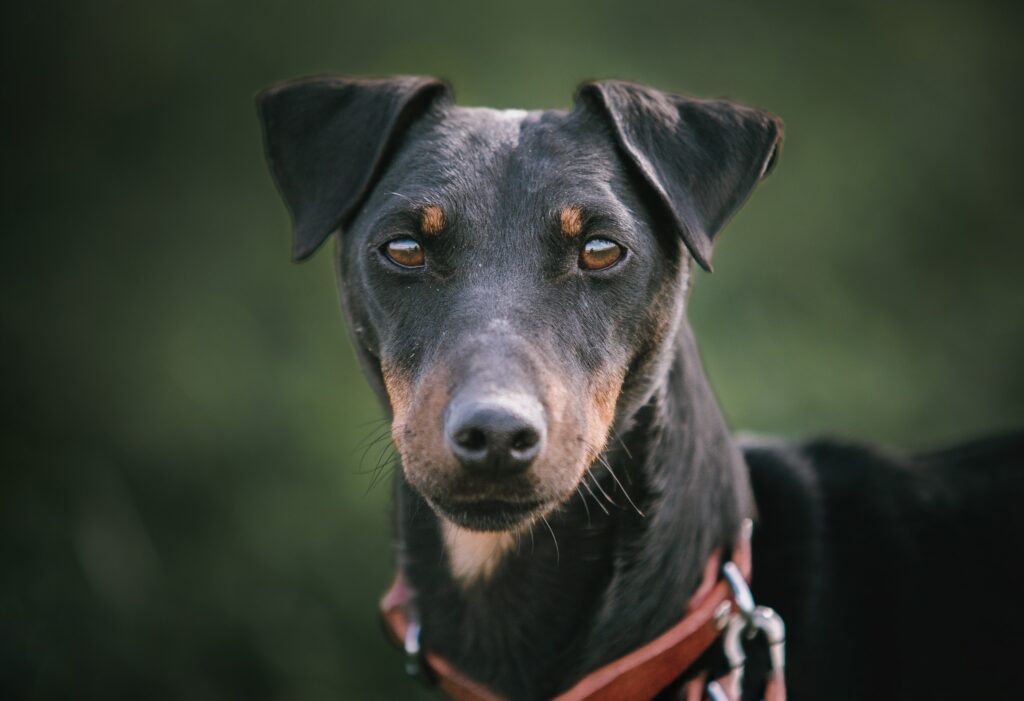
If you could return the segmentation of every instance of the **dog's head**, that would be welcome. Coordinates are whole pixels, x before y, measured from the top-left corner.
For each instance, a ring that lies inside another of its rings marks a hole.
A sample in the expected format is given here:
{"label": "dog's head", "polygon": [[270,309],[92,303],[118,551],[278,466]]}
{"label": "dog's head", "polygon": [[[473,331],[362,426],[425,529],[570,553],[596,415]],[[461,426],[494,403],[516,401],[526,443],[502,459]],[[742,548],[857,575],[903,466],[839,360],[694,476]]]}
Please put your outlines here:
{"label": "dog's head", "polygon": [[455,106],[445,83],[421,78],[370,80],[318,77],[284,83],[262,92],[258,100],[272,172],[295,223],[295,258],[307,258],[332,232],[340,232],[338,270],[343,300],[363,363],[394,415],[392,433],[407,480],[448,521],[473,530],[517,529],[565,502],[603,449],[611,428],[648,400],[680,318],[693,260],[708,269],[714,237],[773,163],[781,137],[781,124],[769,114],[721,100],[700,100],[615,81],[583,84],[572,111],[520,112]]}

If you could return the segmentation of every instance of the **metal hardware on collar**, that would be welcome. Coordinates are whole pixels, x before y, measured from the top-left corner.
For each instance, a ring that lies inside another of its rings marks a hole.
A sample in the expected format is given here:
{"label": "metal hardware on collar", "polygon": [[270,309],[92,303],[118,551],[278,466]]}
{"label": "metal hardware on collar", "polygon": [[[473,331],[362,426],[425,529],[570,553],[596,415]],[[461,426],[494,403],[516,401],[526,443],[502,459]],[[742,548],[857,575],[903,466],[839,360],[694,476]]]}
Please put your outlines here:
{"label": "metal hardware on collar", "polygon": [[720,684],[716,681],[710,681],[705,688],[705,693],[710,701],[732,701],[732,697],[729,696]]}
{"label": "metal hardware on collar", "polygon": [[784,674],[785,662],[785,625],[783,620],[772,608],[761,606],[755,608],[751,624],[753,628],[764,633],[768,644],[772,673],[779,675]]}
{"label": "metal hardware on collar", "polygon": [[723,638],[723,649],[730,671],[726,678],[730,694],[727,698],[739,698],[743,678],[746,659],[746,654],[741,640],[741,636],[747,628],[747,624],[742,615],[737,614],[732,618]]}
{"label": "metal hardware on collar", "polygon": [[[703,674],[689,680],[697,692],[707,689],[713,701],[728,701],[739,698],[745,634],[751,629],[764,631],[771,645],[785,638],[771,610],[756,607],[745,581],[750,565],[749,528],[745,527],[733,551],[734,560],[721,568],[722,575],[679,621],[659,636],[620,658],[590,672],[569,689],[559,695],[556,701],[635,701],[654,698],[674,681],[680,679],[716,641],[726,635],[732,668],[726,676],[705,684]],[[437,685],[452,698],[462,701],[500,701],[500,697],[481,684],[466,676],[444,658],[422,647],[420,624],[412,606],[412,593],[400,573],[381,602],[381,610],[387,630],[404,651],[406,672],[430,685]],[[783,682],[781,674],[772,674],[768,685],[775,690],[768,698],[778,701]],[[718,556],[716,552],[705,571],[710,578],[714,578]],[[773,665],[784,659],[781,648],[772,654]]]}
{"label": "metal hardware on collar", "polygon": [[715,680],[708,683],[704,690],[711,701],[729,701],[740,697],[746,655],[743,640],[751,640],[759,633],[763,633],[768,647],[770,667],[768,682],[769,686],[776,685],[776,691],[784,688],[785,646],[785,626],[781,617],[772,608],[756,605],[746,580],[733,562],[726,562],[722,568],[723,574],[732,589],[737,611],[728,624],[723,639],[723,649],[731,671],[725,681],[729,688],[725,688],[720,681]]}
{"label": "metal hardware on collar", "polygon": [[716,610],[714,616],[716,628],[720,631],[725,630],[732,619],[732,604],[728,601],[723,601]]}
{"label": "metal hardware on collar", "polygon": [[737,565],[733,561],[728,561],[722,567],[723,573],[733,591],[735,601],[738,609],[743,617],[748,619],[753,615],[755,604],[751,591]]}
{"label": "metal hardware on collar", "polygon": [[742,669],[746,659],[746,655],[740,638],[747,628],[747,624],[744,618],[740,615],[735,615],[730,621],[727,629],[723,638],[723,649],[728,663],[731,669]]}
{"label": "metal hardware on collar", "polygon": [[420,642],[421,627],[418,620],[413,619],[409,621],[403,642],[403,648],[405,655],[405,670],[408,675],[426,682],[431,681],[422,653]]}

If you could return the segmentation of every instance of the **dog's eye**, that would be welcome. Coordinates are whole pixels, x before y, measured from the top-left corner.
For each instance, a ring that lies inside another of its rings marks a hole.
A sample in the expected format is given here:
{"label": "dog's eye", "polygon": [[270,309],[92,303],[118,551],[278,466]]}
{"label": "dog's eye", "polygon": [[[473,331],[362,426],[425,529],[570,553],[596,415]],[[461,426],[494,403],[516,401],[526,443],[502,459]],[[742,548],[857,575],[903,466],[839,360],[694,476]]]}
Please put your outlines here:
{"label": "dog's eye", "polygon": [[623,247],[611,240],[599,238],[594,238],[587,241],[580,252],[579,261],[580,267],[586,270],[601,270],[611,266],[621,259],[625,251]]}
{"label": "dog's eye", "polygon": [[382,246],[382,251],[387,258],[401,267],[412,268],[422,267],[424,265],[425,257],[422,246],[416,241],[410,238],[400,238],[389,241]]}

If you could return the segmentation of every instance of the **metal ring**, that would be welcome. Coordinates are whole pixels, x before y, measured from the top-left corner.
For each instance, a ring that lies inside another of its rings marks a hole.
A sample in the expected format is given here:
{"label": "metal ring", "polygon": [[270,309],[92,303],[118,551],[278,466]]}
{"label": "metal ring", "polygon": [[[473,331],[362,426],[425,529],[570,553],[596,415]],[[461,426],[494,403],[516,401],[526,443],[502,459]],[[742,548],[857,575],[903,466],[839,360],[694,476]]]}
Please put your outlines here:
{"label": "metal ring", "polygon": [[754,610],[750,623],[755,628],[765,633],[769,645],[779,644],[785,642],[785,625],[781,617],[771,608],[764,606],[757,606]]}
{"label": "metal ring", "polygon": [[730,669],[735,669],[742,668],[745,663],[746,657],[741,638],[742,633],[746,630],[747,625],[742,616],[737,615],[731,619],[723,637],[723,650]]}
{"label": "metal ring", "polygon": [[754,629],[762,631],[765,635],[768,646],[772,670],[778,674],[783,674],[785,665],[785,645],[786,633],[784,621],[773,609],[763,606],[757,606],[751,620],[751,625]]}

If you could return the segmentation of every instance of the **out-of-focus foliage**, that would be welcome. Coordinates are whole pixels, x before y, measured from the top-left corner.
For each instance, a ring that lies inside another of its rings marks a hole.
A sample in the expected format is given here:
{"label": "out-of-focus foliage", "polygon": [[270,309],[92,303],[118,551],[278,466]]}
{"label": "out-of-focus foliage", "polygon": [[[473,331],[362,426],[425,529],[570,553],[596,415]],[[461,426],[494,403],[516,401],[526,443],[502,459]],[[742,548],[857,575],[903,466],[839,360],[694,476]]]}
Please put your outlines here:
{"label": "out-of-focus foliage", "polygon": [[738,428],[797,436],[827,431],[912,449],[1024,421],[1024,176],[1021,12],[1004,3],[871,0],[852,2],[447,2],[284,3],[186,0],[172,3],[88,2],[22,3],[3,9],[5,134],[0,315],[4,370],[0,511],[0,695],[7,697],[392,699],[418,697],[376,624],[375,601],[390,575],[387,478],[370,488],[383,442],[362,450],[387,427],[354,362],[340,318],[329,254],[297,267],[289,263],[288,219],[265,170],[251,96],[270,81],[324,70],[363,75],[430,72],[451,79],[462,103],[509,107],[568,106],[577,81],[616,76],[703,95],[725,95],[770,109],[785,119],[788,137],[779,166],[727,229],[715,256],[716,274],[701,276],[690,308],[709,371],[731,422]]}

